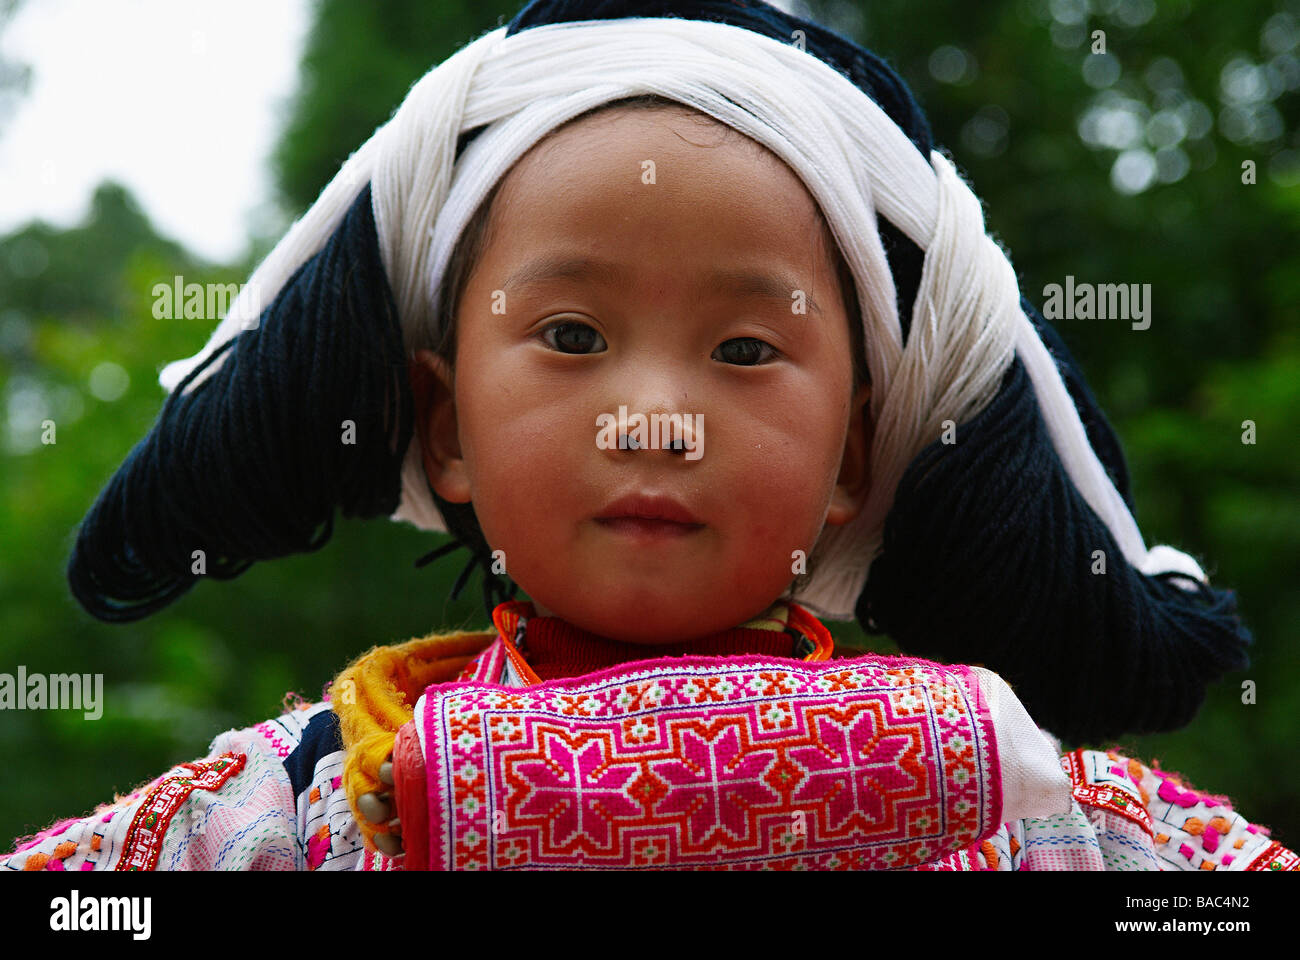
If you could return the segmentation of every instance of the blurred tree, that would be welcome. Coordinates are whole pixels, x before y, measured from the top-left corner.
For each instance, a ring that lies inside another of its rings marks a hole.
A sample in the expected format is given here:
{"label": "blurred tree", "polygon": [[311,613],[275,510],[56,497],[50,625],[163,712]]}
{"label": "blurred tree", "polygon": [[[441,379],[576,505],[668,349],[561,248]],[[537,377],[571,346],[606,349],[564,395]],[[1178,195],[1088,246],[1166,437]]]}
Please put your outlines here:
{"label": "blurred tree", "polygon": [[[16,62],[6,57],[0,51],[0,136],[4,132],[20,98],[27,94],[31,77],[31,68],[27,65]],[[23,0],[0,0],[0,37],[3,37],[6,28],[15,16]]]}
{"label": "blurred tree", "polygon": [[289,209],[302,210],[311,204],[349,156],[386,122],[418,79],[465,44],[512,17],[520,5],[508,2],[472,3],[465,0],[440,0],[436,3],[359,4],[351,0],[319,0],[315,23],[304,50],[298,94],[271,162],[282,201]]}
{"label": "blurred tree", "polygon": [[174,242],[157,235],[127,188],[108,180],[97,187],[92,198],[90,215],[84,225],[66,229],[57,229],[36,221],[0,239],[0,290],[4,290],[4,306],[31,314],[57,315],[64,320],[97,324],[108,318],[118,322],[131,296],[125,287],[127,262],[135,254],[146,251],[177,262],[189,273],[199,263]]}

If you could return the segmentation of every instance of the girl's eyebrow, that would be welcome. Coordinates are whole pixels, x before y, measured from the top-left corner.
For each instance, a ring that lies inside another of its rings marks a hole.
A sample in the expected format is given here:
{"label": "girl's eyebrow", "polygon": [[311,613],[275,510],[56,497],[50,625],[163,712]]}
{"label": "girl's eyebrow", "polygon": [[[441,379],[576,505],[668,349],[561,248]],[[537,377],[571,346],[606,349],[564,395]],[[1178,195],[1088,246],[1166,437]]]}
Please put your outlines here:
{"label": "girl's eyebrow", "polygon": [[[630,271],[622,264],[594,257],[552,254],[543,255],[528,261],[508,276],[502,287],[505,291],[550,280],[589,280],[609,287],[625,287],[631,283]],[[788,305],[799,286],[787,273],[777,270],[738,268],[724,268],[712,272],[699,281],[700,286],[717,291],[729,291],[740,295],[780,301]],[[822,315],[823,311],[809,291],[804,290],[804,299],[808,309]]]}
{"label": "girl's eyebrow", "polygon": [[502,288],[508,292],[512,287],[524,286],[548,280],[559,279],[579,280],[589,279],[607,286],[619,286],[629,281],[628,273],[622,265],[609,261],[590,257],[553,254],[541,256],[528,261],[508,277]]}

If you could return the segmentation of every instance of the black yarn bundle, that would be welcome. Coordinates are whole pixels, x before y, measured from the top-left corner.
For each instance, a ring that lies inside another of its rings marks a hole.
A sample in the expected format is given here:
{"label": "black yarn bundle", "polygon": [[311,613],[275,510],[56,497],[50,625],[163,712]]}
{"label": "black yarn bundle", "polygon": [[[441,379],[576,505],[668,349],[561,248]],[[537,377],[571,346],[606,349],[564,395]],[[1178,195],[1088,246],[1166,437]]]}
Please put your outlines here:
{"label": "black yarn bundle", "polygon": [[[1236,616],[1235,594],[1200,585],[1191,593],[1171,582],[1171,575],[1146,576],[1127,563],[1111,533],[1074,486],[1053,447],[1022,361],[1016,357],[993,401],[970,422],[958,426],[955,444],[932,443],[913,460],[902,478],[884,528],[883,547],[855,609],[862,624],[888,633],[907,652],[941,661],[985,664],[1010,682],[1036,721],[1071,743],[1173,729],[1188,724],[1202,704],[1206,683],[1247,665],[1246,648],[1253,638]],[[1098,571],[1096,551],[1103,552],[1104,573]]]}
{"label": "black yarn bundle", "polygon": [[[365,187],[323,249],[300,267],[263,313],[256,328],[240,332],[192,371],[169,396],[151,432],[134,447],[82,521],[66,572],[72,592],[89,614],[109,622],[138,621],[176,600],[204,576],[224,580],[241,575],[253,562],[321,548],[331,537],[335,506],[347,517],[391,516],[399,502],[401,461],[413,433],[413,403],[397,311],[377,248],[369,185]],[[198,374],[220,360],[218,371],[188,394],[185,390]]]}

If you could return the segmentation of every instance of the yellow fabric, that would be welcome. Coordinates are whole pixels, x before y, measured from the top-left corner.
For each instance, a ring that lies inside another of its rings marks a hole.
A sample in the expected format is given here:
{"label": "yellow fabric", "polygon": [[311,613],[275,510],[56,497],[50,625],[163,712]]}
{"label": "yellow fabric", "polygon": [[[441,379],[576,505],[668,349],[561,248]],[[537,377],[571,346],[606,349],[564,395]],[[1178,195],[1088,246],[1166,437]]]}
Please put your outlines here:
{"label": "yellow fabric", "polygon": [[414,705],[428,684],[452,680],[466,664],[496,639],[495,632],[458,632],[430,635],[392,646],[376,646],[354,660],[331,684],[331,703],[339,719],[341,737],[346,754],[342,779],[352,811],[369,849],[374,850],[373,834],[388,832],[388,824],[371,824],[361,814],[357,802],[362,794],[390,790],[377,776],[379,766],[390,758],[398,729],[412,718]]}

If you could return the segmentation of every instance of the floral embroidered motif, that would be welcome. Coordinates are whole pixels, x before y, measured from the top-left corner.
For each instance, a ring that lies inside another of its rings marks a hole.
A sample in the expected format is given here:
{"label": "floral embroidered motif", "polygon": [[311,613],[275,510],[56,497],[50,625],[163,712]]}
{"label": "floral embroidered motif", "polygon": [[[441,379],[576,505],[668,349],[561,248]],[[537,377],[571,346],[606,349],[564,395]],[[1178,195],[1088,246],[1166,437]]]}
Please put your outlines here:
{"label": "floral embroidered motif", "polygon": [[442,826],[430,840],[435,869],[694,866],[728,869],[867,869],[912,867],[952,853],[955,870],[977,868],[968,849],[996,830],[1001,801],[991,721],[970,692],[977,682],[960,668],[886,666],[884,661],[820,664],[757,657],[685,658],[666,665],[623,667],[518,690],[467,682],[436,685],[426,691],[422,716],[429,753],[430,822]]}

